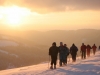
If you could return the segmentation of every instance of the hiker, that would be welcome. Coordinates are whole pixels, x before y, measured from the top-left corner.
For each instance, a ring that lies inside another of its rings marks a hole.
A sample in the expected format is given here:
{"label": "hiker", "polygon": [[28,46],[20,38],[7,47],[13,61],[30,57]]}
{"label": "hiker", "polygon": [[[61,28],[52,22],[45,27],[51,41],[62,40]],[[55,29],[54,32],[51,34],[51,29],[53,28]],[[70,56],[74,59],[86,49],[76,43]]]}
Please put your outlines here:
{"label": "hiker", "polygon": [[82,53],[81,56],[82,59],[86,59],[86,44],[85,46],[83,42],[82,44],[80,53],[81,52]]}
{"label": "hiker", "polygon": [[67,53],[65,47],[63,46],[63,42],[60,42],[59,51],[59,56],[60,62],[59,63],[61,67],[63,63],[65,66],[66,61],[66,57]]}
{"label": "hiker", "polygon": [[57,47],[55,42],[53,43],[52,44],[52,45],[49,49],[49,54],[51,57],[51,65],[50,69],[53,69],[53,65],[54,65],[54,69],[56,69],[56,65],[58,53],[58,47]]}
{"label": "hiker", "polygon": [[87,55],[89,58],[90,54],[91,46],[88,44],[87,47]]}
{"label": "hiker", "polygon": [[92,46],[93,52],[94,56],[97,48],[95,44]]}
{"label": "hiker", "polygon": [[100,47],[99,45],[99,49],[100,51]]}
{"label": "hiker", "polygon": [[69,49],[65,43],[64,46],[66,50],[66,56],[65,65],[67,65],[67,58],[69,54]]}
{"label": "hiker", "polygon": [[76,57],[78,49],[75,45],[76,44],[72,44],[72,46],[70,48],[70,52],[72,57],[72,61],[75,62],[76,62]]}

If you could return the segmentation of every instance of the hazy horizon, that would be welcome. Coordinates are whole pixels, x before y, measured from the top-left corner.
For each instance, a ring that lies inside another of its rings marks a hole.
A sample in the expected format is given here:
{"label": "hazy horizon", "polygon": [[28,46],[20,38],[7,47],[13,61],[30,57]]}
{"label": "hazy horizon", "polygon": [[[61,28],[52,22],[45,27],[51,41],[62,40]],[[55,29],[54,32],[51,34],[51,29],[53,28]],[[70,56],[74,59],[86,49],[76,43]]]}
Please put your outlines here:
{"label": "hazy horizon", "polygon": [[33,31],[42,32],[55,31],[71,31],[84,30],[100,30],[100,29],[91,28],[87,28],[77,29],[42,29],[44,30],[36,29],[22,29],[10,28],[3,28],[5,29],[1,28],[0,31],[20,31],[18,32],[22,31],[20,32],[27,31],[25,32],[29,31]]}

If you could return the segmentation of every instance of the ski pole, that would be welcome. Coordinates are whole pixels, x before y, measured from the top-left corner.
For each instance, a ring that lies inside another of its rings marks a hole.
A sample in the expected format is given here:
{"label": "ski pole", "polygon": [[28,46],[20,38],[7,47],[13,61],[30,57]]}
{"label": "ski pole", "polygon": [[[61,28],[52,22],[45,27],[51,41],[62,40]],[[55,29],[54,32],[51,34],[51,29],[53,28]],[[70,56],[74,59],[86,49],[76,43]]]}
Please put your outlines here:
{"label": "ski pole", "polygon": [[77,53],[77,60],[79,60],[78,55]]}
{"label": "ski pole", "polygon": [[49,57],[48,68],[49,68],[50,59],[50,55]]}

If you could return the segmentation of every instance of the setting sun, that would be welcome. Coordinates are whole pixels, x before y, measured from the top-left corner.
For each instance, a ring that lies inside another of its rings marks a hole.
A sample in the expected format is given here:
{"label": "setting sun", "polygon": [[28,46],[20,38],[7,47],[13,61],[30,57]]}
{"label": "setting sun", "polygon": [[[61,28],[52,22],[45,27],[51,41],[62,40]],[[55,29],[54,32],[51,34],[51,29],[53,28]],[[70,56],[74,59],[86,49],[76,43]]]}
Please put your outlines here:
{"label": "setting sun", "polygon": [[13,7],[8,7],[2,8],[2,12],[4,16],[4,20],[5,24],[8,24],[12,26],[16,26],[22,24],[23,22],[21,21],[25,18],[24,17],[29,15],[30,14],[30,10],[26,9],[27,8],[23,8],[16,6],[11,6]]}
{"label": "setting sun", "polygon": [[21,17],[19,15],[13,14],[9,14],[7,17],[7,19],[8,23],[12,25],[15,25],[18,24],[16,25],[20,24]]}

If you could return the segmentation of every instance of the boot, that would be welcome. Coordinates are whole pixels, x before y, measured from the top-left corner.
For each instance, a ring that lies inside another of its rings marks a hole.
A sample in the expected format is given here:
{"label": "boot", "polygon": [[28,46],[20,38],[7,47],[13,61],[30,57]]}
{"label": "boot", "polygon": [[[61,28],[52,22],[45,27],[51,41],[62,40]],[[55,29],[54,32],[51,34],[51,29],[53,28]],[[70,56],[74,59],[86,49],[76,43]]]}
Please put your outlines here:
{"label": "boot", "polygon": [[53,66],[51,65],[50,69],[53,69]]}
{"label": "boot", "polygon": [[54,69],[56,69],[56,65],[54,65]]}

